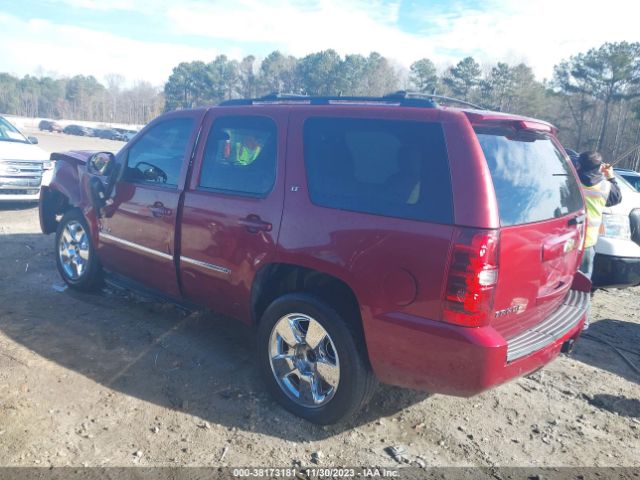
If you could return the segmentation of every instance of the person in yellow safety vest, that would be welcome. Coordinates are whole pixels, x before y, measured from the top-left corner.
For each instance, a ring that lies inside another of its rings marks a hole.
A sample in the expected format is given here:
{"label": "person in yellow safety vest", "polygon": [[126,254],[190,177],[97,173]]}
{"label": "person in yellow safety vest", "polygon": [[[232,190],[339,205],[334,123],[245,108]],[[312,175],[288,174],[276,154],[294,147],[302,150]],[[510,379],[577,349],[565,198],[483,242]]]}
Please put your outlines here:
{"label": "person in yellow safety vest", "polygon": [[622,201],[622,195],[614,176],[612,165],[602,164],[602,157],[599,152],[589,151],[579,154],[577,165],[587,212],[587,223],[584,256],[579,270],[591,279],[593,272],[595,249],[602,222],[603,211],[605,207],[617,205]]}
{"label": "person in yellow safety vest", "polygon": [[248,165],[252,163],[257,157],[261,151],[261,147],[253,136],[248,136],[250,137],[245,138],[244,143],[236,142],[236,156],[235,163],[241,165]]}

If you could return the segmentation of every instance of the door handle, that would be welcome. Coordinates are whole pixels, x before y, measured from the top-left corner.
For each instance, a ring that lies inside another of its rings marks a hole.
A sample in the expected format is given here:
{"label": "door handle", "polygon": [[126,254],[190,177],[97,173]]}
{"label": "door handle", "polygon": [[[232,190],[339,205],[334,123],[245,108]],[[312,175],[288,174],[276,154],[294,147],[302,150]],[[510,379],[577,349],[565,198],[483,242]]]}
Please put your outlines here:
{"label": "door handle", "polygon": [[579,215],[572,218],[568,221],[568,225],[580,225],[584,223],[586,218],[586,215],[584,214],[580,215]]}
{"label": "door handle", "polygon": [[259,216],[254,214],[249,214],[246,218],[238,220],[238,224],[245,227],[246,230],[251,233],[257,233],[261,231],[268,232],[272,230],[272,224],[268,222],[262,220]]}
{"label": "door handle", "polygon": [[148,208],[151,213],[153,217],[158,218],[166,216],[170,216],[172,214],[172,210],[168,208],[164,207],[163,203],[157,200],[153,205],[149,205]]}

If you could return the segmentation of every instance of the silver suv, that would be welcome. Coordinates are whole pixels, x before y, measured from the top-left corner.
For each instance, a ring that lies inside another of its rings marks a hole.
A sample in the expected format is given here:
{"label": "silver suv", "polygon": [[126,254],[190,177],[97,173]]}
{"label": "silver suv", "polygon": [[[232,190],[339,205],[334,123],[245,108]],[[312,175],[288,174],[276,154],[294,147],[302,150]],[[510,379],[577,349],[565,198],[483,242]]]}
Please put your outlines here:
{"label": "silver suv", "polygon": [[0,116],[0,201],[38,201],[43,174],[46,170],[50,170],[53,165],[49,158],[49,154],[35,145],[38,140],[34,137],[27,137],[4,118]]}

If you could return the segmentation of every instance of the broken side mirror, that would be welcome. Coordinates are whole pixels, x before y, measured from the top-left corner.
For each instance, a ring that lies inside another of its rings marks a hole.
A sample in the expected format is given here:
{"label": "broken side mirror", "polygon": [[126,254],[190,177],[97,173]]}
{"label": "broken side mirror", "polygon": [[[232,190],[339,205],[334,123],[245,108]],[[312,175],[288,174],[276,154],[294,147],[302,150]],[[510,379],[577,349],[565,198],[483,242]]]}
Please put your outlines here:
{"label": "broken side mirror", "polygon": [[114,154],[110,152],[98,152],[90,156],[87,162],[87,171],[92,177],[89,181],[90,197],[98,219],[104,215],[104,208],[109,202],[108,196],[111,191],[117,175],[116,158]]}
{"label": "broken side mirror", "polygon": [[116,161],[115,155],[110,152],[98,152],[90,156],[87,162],[87,169],[88,173],[102,177],[109,177],[115,167]]}

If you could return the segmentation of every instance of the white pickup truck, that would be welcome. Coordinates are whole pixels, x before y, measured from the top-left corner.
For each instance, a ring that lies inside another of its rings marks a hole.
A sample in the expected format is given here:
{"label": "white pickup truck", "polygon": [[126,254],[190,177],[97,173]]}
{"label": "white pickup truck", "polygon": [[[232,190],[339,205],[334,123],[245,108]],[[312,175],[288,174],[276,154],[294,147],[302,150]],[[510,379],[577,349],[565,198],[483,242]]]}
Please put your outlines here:
{"label": "white pickup truck", "polygon": [[38,142],[35,137],[27,137],[4,118],[0,116],[0,201],[29,201],[33,202],[38,201],[43,173],[53,167],[53,163],[49,159],[49,154],[34,144]]}
{"label": "white pickup truck", "polygon": [[595,288],[621,288],[640,285],[640,194],[623,178],[616,171],[616,179],[622,193],[622,202],[615,206],[606,208],[603,214],[603,221],[598,241],[595,247],[596,253],[592,280]]}

